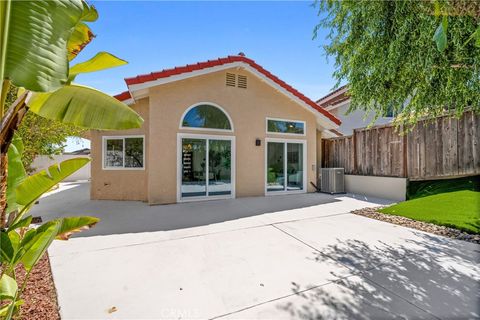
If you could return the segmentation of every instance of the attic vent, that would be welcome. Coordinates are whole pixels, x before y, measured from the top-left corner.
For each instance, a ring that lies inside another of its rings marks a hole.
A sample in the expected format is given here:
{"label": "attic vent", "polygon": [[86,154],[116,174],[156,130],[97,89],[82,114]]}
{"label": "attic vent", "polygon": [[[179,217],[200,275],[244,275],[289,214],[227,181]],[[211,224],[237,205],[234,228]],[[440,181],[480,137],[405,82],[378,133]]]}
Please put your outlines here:
{"label": "attic vent", "polygon": [[247,87],[247,77],[242,75],[238,75],[238,86],[239,88],[243,88],[246,89]]}
{"label": "attic vent", "polygon": [[226,73],[226,85],[229,86],[234,87],[236,86],[235,75],[235,74],[230,73]]}

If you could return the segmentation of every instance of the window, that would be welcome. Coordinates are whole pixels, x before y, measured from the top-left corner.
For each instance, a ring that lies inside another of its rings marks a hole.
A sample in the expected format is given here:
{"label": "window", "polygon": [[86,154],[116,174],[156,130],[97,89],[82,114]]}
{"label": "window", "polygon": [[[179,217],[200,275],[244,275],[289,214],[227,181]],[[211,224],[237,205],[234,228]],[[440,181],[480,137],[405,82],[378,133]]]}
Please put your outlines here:
{"label": "window", "polygon": [[127,137],[104,137],[104,169],[144,169],[144,136],[129,136]]}
{"label": "window", "polygon": [[232,130],[232,126],[228,117],[220,108],[209,104],[200,104],[188,110],[182,120],[181,128],[189,128],[223,130]]}
{"label": "window", "polygon": [[305,122],[301,121],[285,120],[281,119],[277,119],[267,118],[267,133],[288,134],[301,135],[305,135]]}

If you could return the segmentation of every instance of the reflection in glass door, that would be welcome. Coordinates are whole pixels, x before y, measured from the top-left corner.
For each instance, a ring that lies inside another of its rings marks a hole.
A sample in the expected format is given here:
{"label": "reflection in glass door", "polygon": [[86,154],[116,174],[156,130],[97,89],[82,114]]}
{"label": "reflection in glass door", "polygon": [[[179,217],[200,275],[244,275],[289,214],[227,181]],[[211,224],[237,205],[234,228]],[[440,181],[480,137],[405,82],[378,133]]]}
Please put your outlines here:
{"label": "reflection in glass door", "polygon": [[266,185],[267,192],[304,191],[304,143],[282,142],[267,142],[266,176],[267,186]]}
{"label": "reflection in glass door", "polygon": [[205,196],[207,195],[206,182],[206,140],[200,139],[182,139],[182,184],[181,191],[182,197],[194,197]]}
{"label": "reflection in glass door", "polygon": [[232,141],[228,139],[190,138],[181,138],[181,198],[228,196],[232,195]]}

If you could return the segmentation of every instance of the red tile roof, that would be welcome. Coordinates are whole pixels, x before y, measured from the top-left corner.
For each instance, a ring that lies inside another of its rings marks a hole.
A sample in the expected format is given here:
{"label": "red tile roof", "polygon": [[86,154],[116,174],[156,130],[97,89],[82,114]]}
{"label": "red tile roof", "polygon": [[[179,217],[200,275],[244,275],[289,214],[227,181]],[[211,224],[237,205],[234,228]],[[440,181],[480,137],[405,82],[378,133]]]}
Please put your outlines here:
{"label": "red tile roof", "polygon": [[286,90],[323,115],[336,124],[340,125],[341,121],[333,115],[319,106],[313,101],[259,65],[253,60],[248,58],[243,55],[238,55],[236,56],[230,56],[213,60],[209,60],[205,62],[200,62],[195,64],[172,68],[173,69],[165,69],[159,72],[153,72],[149,74],[138,75],[138,76],[124,79],[128,85],[132,85],[139,84],[184,73],[191,72],[222,65],[230,63],[241,62],[247,64]]}
{"label": "red tile roof", "polygon": [[132,98],[129,91],[125,91],[121,93],[113,96],[115,98],[120,101],[124,101]]}

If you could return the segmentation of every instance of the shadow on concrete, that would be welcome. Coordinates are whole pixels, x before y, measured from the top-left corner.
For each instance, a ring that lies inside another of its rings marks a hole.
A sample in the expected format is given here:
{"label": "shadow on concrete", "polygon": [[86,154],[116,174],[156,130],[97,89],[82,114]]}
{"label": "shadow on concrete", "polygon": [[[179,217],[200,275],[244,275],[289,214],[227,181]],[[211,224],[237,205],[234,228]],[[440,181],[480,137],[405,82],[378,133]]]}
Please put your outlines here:
{"label": "shadow on concrete", "polygon": [[101,221],[93,229],[73,235],[77,237],[157,231],[164,231],[201,226],[274,212],[302,208],[340,201],[333,196],[324,194],[315,193],[279,196],[242,198],[234,199],[151,206],[144,202],[134,201],[90,200],[89,192],[90,184],[85,182],[63,184],[61,190],[45,195],[31,210],[31,215],[42,217],[43,222],[61,217],[84,215],[99,217]]}
{"label": "shadow on concrete", "polygon": [[[315,252],[313,258],[320,262],[332,259],[343,263],[358,273],[356,275],[344,278],[332,283],[309,290],[313,285],[292,283],[292,291],[295,295],[279,301],[276,305],[278,318],[305,319],[415,319],[427,318],[432,319],[480,319],[480,246],[466,242],[447,239],[414,231],[417,240],[411,240],[403,246],[393,246],[383,243],[380,249],[373,249],[361,241],[338,241],[338,244],[330,246],[320,254]],[[365,270],[357,266],[374,265],[376,266]]]}

